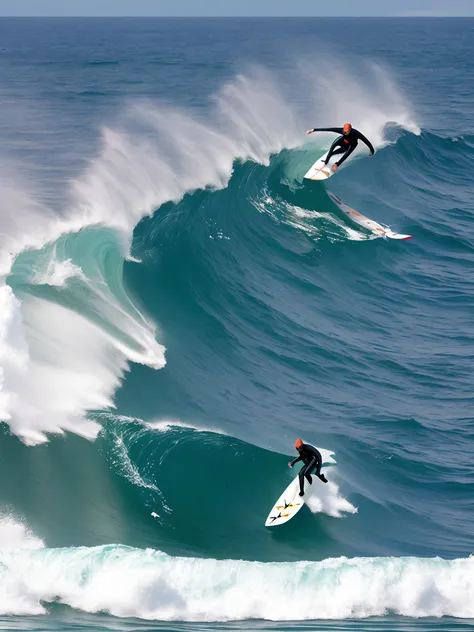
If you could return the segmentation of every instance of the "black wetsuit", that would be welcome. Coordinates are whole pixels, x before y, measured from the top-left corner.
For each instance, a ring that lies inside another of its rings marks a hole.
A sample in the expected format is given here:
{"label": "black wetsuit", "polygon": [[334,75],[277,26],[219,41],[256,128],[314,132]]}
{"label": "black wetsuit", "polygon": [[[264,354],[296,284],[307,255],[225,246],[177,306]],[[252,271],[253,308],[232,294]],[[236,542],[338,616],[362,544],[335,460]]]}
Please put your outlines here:
{"label": "black wetsuit", "polygon": [[336,154],[344,154],[340,160],[336,164],[339,166],[349,157],[356,148],[359,140],[365,143],[369,149],[372,156],[375,152],[374,148],[368,139],[361,133],[353,127],[347,135],[343,135],[343,128],[315,128],[311,131],[333,132],[342,135],[333,142],[328,152],[325,164],[327,164],[332,156]]}
{"label": "black wetsuit", "polygon": [[306,478],[311,485],[312,482],[311,473],[315,473],[323,482],[327,482],[327,479],[320,472],[322,464],[322,458],[320,453],[316,448],[311,445],[302,443],[304,444],[298,450],[299,456],[291,462],[291,466],[302,460],[304,464],[299,473],[300,495],[303,495],[304,491],[304,478]]}

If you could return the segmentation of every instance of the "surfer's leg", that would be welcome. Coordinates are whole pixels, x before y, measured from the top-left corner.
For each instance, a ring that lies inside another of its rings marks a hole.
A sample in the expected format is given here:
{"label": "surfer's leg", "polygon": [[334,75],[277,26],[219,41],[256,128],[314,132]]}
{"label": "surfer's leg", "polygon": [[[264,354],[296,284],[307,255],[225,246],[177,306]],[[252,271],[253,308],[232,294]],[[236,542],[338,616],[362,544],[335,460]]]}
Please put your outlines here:
{"label": "surfer's leg", "polygon": [[311,474],[317,466],[317,457],[313,456],[312,460],[310,461],[306,467],[305,476],[309,483],[312,484],[312,479]]}
{"label": "surfer's leg", "polygon": [[323,483],[327,483],[328,481],[328,480],[325,476],[325,475],[321,473],[320,468],[321,470],[321,465],[320,465],[316,473],[316,475]]}
{"label": "surfer's leg", "polygon": [[343,157],[336,163],[339,166],[341,166],[344,161],[351,155],[357,146],[357,144],[354,144],[349,147],[349,148],[345,153]]}
{"label": "surfer's leg", "polygon": [[345,147],[341,144],[341,140],[340,139],[336,139],[332,144],[327,154],[327,157],[324,163],[327,164],[332,156],[338,154],[343,153],[346,151]]}
{"label": "surfer's leg", "polygon": [[322,464],[322,459],[321,457],[317,458],[315,456],[315,468],[314,473],[319,477]]}
{"label": "surfer's leg", "polygon": [[322,460],[321,458],[317,460],[315,468],[316,468],[314,473],[322,482],[327,483],[328,481],[324,474],[321,474]]}
{"label": "surfer's leg", "polygon": [[316,457],[313,457],[311,461],[305,465],[300,471],[299,475],[300,487],[300,495],[302,496],[304,492],[304,479],[305,477],[309,484],[312,484],[312,478],[311,474],[314,469],[315,465],[317,461]]}
{"label": "surfer's leg", "polygon": [[308,466],[304,465],[301,469],[298,476],[299,476],[299,478],[300,496],[304,496],[304,479],[306,475]]}

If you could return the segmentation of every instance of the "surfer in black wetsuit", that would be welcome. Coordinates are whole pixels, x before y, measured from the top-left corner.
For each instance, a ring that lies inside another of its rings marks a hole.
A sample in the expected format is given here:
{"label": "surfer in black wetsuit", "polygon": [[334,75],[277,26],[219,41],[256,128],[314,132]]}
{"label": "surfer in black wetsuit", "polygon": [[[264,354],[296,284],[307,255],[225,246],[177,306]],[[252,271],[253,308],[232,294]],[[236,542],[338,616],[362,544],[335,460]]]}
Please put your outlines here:
{"label": "surfer in black wetsuit", "polygon": [[311,473],[315,470],[314,473],[322,482],[327,483],[328,481],[324,475],[320,472],[322,464],[322,457],[319,451],[313,446],[308,444],[304,444],[301,439],[296,439],[295,446],[300,455],[288,464],[291,469],[298,461],[303,461],[304,465],[299,472],[299,477],[300,489],[299,496],[304,496],[304,479],[306,478],[311,485],[312,481]]}
{"label": "surfer in black wetsuit", "polygon": [[339,166],[349,157],[356,148],[359,140],[365,143],[369,149],[372,155],[374,155],[375,151],[373,146],[367,138],[360,132],[352,127],[351,123],[346,123],[343,128],[315,128],[307,131],[306,133],[310,134],[314,132],[333,132],[337,134],[342,134],[332,144],[327,154],[326,160],[324,161],[326,165],[331,157],[336,154],[343,154],[342,158],[332,166],[332,170],[336,171]]}

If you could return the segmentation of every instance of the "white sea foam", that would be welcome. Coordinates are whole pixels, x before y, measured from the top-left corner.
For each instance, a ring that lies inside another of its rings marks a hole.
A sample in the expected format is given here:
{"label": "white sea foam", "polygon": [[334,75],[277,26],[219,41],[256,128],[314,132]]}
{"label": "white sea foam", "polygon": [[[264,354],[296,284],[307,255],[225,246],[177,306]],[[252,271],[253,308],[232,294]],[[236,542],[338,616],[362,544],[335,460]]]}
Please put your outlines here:
{"label": "white sea foam", "polygon": [[328,483],[324,484],[320,484],[315,479],[316,484],[311,485],[305,484],[305,503],[313,513],[323,513],[332,517],[341,518],[345,513],[349,513],[353,514],[357,513],[357,508],[341,495],[338,486],[332,479],[335,472],[335,468],[323,468],[323,472],[328,479]]}
{"label": "white sea foam", "polygon": [[30,549],[37,549],[44,548],[45,544],[41,539],[37,538],[27,525],[20,521],[12,515],[0,515],[0,549],[13,549],[17,550]]}
{"label": "white sea foam", "polygon": [[93,548],[43,549],[32,551],[0,549],[0,614],[42,614],[49,604],[56,601],[86,612],[108,612],[116,616],[159,620],[214,621],[256,619],[279,620],[342,619],[381,616],[391,613],[413,617],[474,617],[474,558],[447,560],[436,558],[332,558],[317,562],[264,563],[245,561],[171,557],[160,552],[111,545]]}

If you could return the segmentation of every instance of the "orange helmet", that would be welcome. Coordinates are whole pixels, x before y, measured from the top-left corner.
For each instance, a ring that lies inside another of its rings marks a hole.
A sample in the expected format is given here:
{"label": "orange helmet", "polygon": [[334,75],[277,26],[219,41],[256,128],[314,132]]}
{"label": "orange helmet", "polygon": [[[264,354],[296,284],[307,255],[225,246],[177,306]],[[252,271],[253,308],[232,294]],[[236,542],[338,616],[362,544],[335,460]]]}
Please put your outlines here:
{"label": "orange helmet", "polygon": [[302,439],[300,438],[298,438],[295,443],[295,448],[298,449],[302,447],[303,443]]}
{"label": "orange helmet", "polygon": [[352,125],[349,123],[345,123],[343,127],[343,131],[345,135],[346,134],[350,133],[352,129]]}

